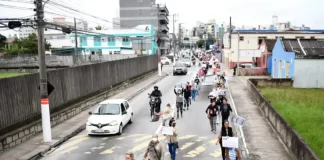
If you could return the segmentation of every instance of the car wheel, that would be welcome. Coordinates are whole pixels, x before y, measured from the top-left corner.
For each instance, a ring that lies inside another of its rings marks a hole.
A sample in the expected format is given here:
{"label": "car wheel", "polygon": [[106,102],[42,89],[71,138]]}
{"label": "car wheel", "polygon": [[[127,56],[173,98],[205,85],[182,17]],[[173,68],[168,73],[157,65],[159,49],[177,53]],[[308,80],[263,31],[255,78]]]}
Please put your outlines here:
{"label": "car wheel", "polygon": [[132,115],[129,121],[129,124],[132,124],[133,122],[133,117]]}
{"label": "car wheel", "polygon": [[166,62],[165,65],[169,65],[169,62]]}
{"label": "car wheel", "polygon": [[187,72],[185,72],[184,75],[187,75]]}
{"label": "car wheel", "polygon": [[173,73],[174,77],[176,74],[177,73]]}
{"label": "car wheel", "polygon": [[122,135],[123,131],[123,125],[121,124],[120,123],[118,135]]}

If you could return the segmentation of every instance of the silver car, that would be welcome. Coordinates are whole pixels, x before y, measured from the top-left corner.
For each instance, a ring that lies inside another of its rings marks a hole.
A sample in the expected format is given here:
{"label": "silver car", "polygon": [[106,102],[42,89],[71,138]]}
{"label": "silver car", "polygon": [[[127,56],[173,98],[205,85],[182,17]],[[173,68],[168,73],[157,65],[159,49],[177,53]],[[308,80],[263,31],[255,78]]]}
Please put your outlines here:
{"label": "silver car", "polygon": [[187,73],[187,68],[185,63],[177,62],[173,67],[173,75],[182,74],[186,75]]}

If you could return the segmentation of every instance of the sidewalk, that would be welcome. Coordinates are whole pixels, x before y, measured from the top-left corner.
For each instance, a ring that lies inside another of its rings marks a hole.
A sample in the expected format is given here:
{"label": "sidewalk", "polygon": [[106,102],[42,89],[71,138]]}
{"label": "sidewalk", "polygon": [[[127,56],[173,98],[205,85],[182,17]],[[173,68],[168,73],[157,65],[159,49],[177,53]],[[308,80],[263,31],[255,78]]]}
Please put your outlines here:
{"label": "sidewalk", "polygon": [[284,146],[279,139],[277,134],[272,128],[259,109],[257,105],[255,105],[250,94],[248,90],[245,89],[246,84],[246,80],[251,77],[241,77],[232,76],[234,71],[227,68],[223,64],[223,67],[228,77],[228,85],[237,108],[238,115],[246,119],[243,127],[243,131],[245,136],[246,145],[249,152],[249,160],[290,160],[291,158]]}
{"label": "sidewalk", "polygon": [[[38,134],[38,135],[21,144],[10,149],[0,154],[0,160],[25,160],[30,159],[49,150],[77,134],[85,129],[85,124],[89,116],[88,112],[93,110],[95,108],[93,107],[84,111],[72,118],[52,128],[52,139],[53,139],[51,143],[43,143],[42,141],[43,139],[42,134]],[[161,80],[168,75],[164,73],[162,77],[158,77],[157,74],[141,81],[135,84],[128,88],[126,88],[121,92],[110,98],[111,99],[116,99],[120,98],[125,99],[131,99],[140,93],[144,90]]]}

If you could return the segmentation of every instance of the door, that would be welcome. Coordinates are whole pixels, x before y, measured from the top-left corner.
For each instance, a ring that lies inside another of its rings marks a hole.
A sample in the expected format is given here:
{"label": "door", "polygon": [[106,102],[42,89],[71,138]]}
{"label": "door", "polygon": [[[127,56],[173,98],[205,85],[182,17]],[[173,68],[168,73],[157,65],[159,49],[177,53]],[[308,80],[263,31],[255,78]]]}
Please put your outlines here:
{"label": "door", "polygon": [[286,64],[285,68],[285,72],[286,70],[285,75],[286,75],[285,78],[289,78],[290,70],[290,62],[286,61],[285,66]]}
{"label": "door", "polygon": [[128,117],[127,114],[122,114],[127,111],[126,110],[126,109],[123,102],[122,104],[121,102],[121,106],[122,118],[122,122],[124,127],[126,125],[128,121]]}
{"label": "door", "polygon": [[273,69],[272,74],[273,72],[273,78],[274,78],[278,77],[276,75],[277,71],[276,70],[277,68],[276,63],[276,59],[274,59],[273,65]]}
{"label": "door", "polygon": [[279,63],[278,78],[282,78],[282,60],[280,60]]}

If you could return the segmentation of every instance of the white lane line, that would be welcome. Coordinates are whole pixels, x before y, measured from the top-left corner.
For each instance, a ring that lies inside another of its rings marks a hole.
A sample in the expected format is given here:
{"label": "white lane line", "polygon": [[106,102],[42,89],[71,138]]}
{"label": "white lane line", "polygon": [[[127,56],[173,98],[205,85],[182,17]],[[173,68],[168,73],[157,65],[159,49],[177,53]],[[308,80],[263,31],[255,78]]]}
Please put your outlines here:
{"label": "white lane line", "polygon": [[[155,132],[155,134],[159,134],[161,132],[162,128],[163,121],[162,123],[161,121],[161,123]],[[174,104],[172,105],[173,115],[171,116],[175,117],[175,113],[176,109],[175,111],[176,104]]]}
{"label": "white lane line", "polygon": [[[235,114],[238,116],[238,115],[235,103],[234,102],[230,89],[230,86],[228,82],[227,85],[231,101],[232,102]],[[241,126],[239,126],[239,130],[241,134],[242,140],[247,153],[248,156],[249,154],[249,152],[245,141],[245,137]]]}

